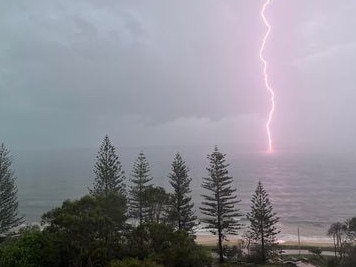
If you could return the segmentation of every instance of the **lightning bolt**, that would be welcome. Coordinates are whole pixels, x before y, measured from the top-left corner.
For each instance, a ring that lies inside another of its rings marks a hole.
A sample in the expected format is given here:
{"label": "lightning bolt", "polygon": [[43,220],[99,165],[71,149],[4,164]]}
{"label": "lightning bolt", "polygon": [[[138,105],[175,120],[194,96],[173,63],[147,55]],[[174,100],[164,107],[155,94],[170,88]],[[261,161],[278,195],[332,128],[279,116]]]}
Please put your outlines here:
{"label": "lightning bolt", "polygon": [[270,126],[275,108],[275,95],[273,90],[269,83],[269,79],[267,71],[267,62],[263,56],[264,49],[271,30],[271,27],[265,15],[265,11],[268,5],[270,4],[271,0],[266,0],[261,10],[261,16],[264,23],[267,28],[267,30],[263,38],[259,54],[260,58],[263,64],[263,70],[264,80],[265,86],[270,96],[270,109],[268,113],[268,118],[265,126],[267,134],[268,140],[268,151],[271,152],[273,151],[271,133]]}

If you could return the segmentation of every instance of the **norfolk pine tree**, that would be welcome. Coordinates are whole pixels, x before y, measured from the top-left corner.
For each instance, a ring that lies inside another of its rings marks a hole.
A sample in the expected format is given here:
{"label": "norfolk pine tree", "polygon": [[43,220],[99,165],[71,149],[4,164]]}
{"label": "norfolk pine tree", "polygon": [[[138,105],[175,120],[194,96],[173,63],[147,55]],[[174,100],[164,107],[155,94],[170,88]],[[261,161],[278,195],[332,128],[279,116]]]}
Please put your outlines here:
{"label": "norfolk pine tree", "polygon": [[261,253],[261,260],[265,263],[271,253],[275,248],[277,244],[276,239],[277,234],[280,232],[275,225],[278,223],[279,219],[273,211],[273,208],[268,195],[260,180],[255,191],[252,197],[251,201],[252,203],[251,208],[251,212],[247,213],[247,217],[250,222],[249,230],[248,233],[251,238],[256,244],[260,245]]}
{"label": "norfolk pine tree", "polygon": [[148,209],[145,204],[146,203],[145,196],[145,191],[147,188],[147,183],[153,179],[150,175],[150,171],[149,164],[146,158],[142,152],[141,152],[138,157],[134,163],[132,173],[131,175],[132,177],[131,181],[133,185],[131,186],[130,195],[130,202],[129,200],[130,208],[130,212],[132,217],[140,220],[139,221],[140,225],[148,218]]}
{"label": "norfolk pine tree", "polygon": [[[115,218],[121,214],[115,214],[116,210],[113,209],[112,205],[116,205],[126,213],[127,209],[127,203],[125,186],[124,182],[125,178],[121,163],[118,156],[117,157],[116,149],[107,135],[106,135],[103,140],[99,150],[96,156],[97,160],[94,166],[95,181],[93,185],[94,189],[89,189],[90,194],[96,198],[96,200],[103,202],[103,206],[105,218]],[[113,243],[113,231],[109,230],[114,226],[110,223],[114,221],[110,219],[101,221],[102,227],[102,232],[103,240],[107,249],[105,253],[105,257],[109,257],[109,252],[110,244]],[[122,220],[126,220],[126,216],[122,216]],[[121,228],[121,226],[117,225],[115,227]]]}
{"label": "norfolk pine tree", "polygon": [[174,190],[171,200],[172,200],[172,205],[169,217],[175,227],[188,233],[193,234],[193,228],[196,224],[195,220],[198,218],[194,214],[193,208],[194,204],[190,202],[192,198],[191,196],[190,183],[192,179],[188,175],[189,170],[186,165],[179,153],[177,153],[171,165],[171,172],[169,175],[170,183]]}
{"label": "norfolk pine tree", "polygon": [[13,170],[11,169],[12,161],[9,150],[1,143],[0,150],[0,236],[3,237],[10,229],[19,225],[24,221],[22,216],[18,216],[18,206],[17,191],[17,187],[15,183],[16,178],[15,178]]}
{"label": "norfolk pine tree", "polygon": [[233,180],[231,176],[229,176],[227,168],[230,164],[226,164],[225,154],[221,154],[216,146],[213,153],[207,156],[210,162],[207,169],[209,177],[203,178],[202,187],[211,193],[208,195],[202,195],[205,200],[200,208],[201,212],[208,217],[202,219],[203,222],[207,223],[207,228],[212,229],[211,231],[214,235],[218,234],[218,250],[220,263],[224,262],[223,253],[223,247],[222,242],[226,239],[226,235],[229,234],[236,235],[238,230],[241,226],[235,218],[242,216],[237,208],[235,208],[235,205],[240,202],[235,194],[236,189],[232,189],[231,184]]}
{"label": "norfolk pine tree", "polygon": [[93,185],[94,187],[93,189],[89,189],[90,193],[95,196],[106,196],[112,193],[118,193],[126,196],[125,186],[124,182],[125,178],[124,171],[122,170],[122,166],[116,153],[116,148],[111,142],[107,134],[104,139],[96,156],[97,160],[94,166],[95,181]]}

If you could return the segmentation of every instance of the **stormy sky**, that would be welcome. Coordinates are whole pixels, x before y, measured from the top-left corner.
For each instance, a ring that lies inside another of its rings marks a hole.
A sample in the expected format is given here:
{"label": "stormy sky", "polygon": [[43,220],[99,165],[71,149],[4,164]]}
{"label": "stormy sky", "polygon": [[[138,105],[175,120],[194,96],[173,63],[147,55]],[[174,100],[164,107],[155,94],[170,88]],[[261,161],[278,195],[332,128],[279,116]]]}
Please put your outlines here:
{"label": "stormy sky", "polygon": [[[269,107],[269,97],[264,87],[261,62],[258,55],[262,39],[266,29],[259,14],[263,0],[181,0],[177,1],[157,0],[96,0],[58,0],[10,1],[0,0],[0,141],[12,148],[42,148],[97,147],[106,133],[120,146],[220,144],[235,144],[246,150],[264,150],[268,147],[264,127]],[[272,86],[276,95],[276,109],[271,128],[275,150],[351,150],[356,148],[356,74],[356,31],[356,2],[352,0],[273,0],[266,13],[272,29],[265,51]]]}

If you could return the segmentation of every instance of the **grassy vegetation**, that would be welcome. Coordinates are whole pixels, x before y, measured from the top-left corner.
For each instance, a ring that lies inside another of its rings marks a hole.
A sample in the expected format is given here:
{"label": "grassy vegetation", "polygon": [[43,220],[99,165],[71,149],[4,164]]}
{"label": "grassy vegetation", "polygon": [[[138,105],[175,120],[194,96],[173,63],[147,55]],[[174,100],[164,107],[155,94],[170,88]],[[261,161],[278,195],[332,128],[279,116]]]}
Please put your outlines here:
{"label": "grassy vegetation", "polygon": [[[299,250],[299,246],[297,245],[280,245],[279,247],[284,250]],[[302,245],[301,247],[300,245],[300,250],[308,250],[318,248],[318,246],[308,245]],[[325,251],[334,251],[334,247],[330,246],[324,247],[323,245],[322,250]]]}
{"label": "grassy vegetation", "polygon": [[216,267],[281,267],[281,265],[267,264],[253,264],[255,263],[247,264],[241,264],[225,263],[227,264],[220,265],[216,265]]}
{"label": "grassy vegetation", "polygon": [[[291,261],[300,260],[305,260],[310,263],[318,267],[327,267],[329,261],[333,259],[333,256],[327,256],[323,255],[321,256],[314,254],[307,254],[295,255],[283,254],[282,258],[284,261],[293,260]],[[263,264],[247,263],[243,262],[228,262],[222,265],[216,263],[212,266],[221,267],[278,267],[282,264]],[[210,245],[202,245],[203,249],[206,253],[211,254],[216,248],[216,246]],[[298,250],[299,248],[298,246],[290,245],[284,245],[279,247],[284,250]],[[319,247],[317,246],[305,245],[300,247],[301,250],[312,250]],[[332,247],[322,247],[322,251],[332,251],[335,249]]]}

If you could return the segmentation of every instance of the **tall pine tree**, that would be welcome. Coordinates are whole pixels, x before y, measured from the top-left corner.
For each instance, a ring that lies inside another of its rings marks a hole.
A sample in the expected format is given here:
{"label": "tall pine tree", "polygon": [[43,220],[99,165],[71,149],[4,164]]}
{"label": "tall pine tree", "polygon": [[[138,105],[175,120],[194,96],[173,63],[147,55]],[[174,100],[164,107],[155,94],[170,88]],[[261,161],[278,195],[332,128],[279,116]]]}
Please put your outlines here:
{"label": "tall pine tree", "polygon": [[250,223],[248,234],[252,241],[258,246],[257,250],[260,246],[260,254],[262,262],[266,262],[266,261],[275,249],[277,244],[276,237],[280,231],[277,229],[276,224],[278,223],[279,219],[273,211],[272,205],[269,199],[269,195],[264,188],[260,180],[251,199],[252,204],[251,207],[251,211],[247,213],[247,217]]}
{"label": "tall pine tree", "polygon": [[146,158],[142,152],[141,152],[138,157],[134,163],[132,173],[131,175],[132,177],[131,181],[133,185],[131,186],[130,195],[130,199],[129,203],[130,207],[130,213],[132,217],[139,220],[140,226],[148,217],[148,209],[146,205],[145,192],[147,188],[147,183],[152,180],[150,173],[150,169],[149,164]]}
{"label": "tall pine tree", "polygon": [[204,178],[203,179],[202,187],[207,190],[211,194],[202,195],[205,200],[200,208],[202,213],[208,217],[202,219],[203,222],[207,223],[207,228],[212,229],[211,231],[214,235],[218,234],[218,244],[219,260],[221,264],[224,261],[223,254],[223,247],[222,242],[226,239],[226,235],[229,234],[235,235],[240,227],[240,225],[236,219],[241,216],[240,211],[234,206],[240,202],[235,194],[236,189],[233,189],[231,185],[233,180],[231,176],[229,176],[227,168],[230,164],[226,164],[225,154],[221,154],[216,146],[213,153],[207,156],[210,162],[207,169],[208,173],[208,177]]}
{"label": "tall pine tree", "polygon": [[171,165],[171,172],[169,175],[170,183],[174,191],[172,195],[172,205],[169,216],[174,225],[180,230],[182,230],[188,233],[193,234],[193,228],[196,224],[196,220],[197,218],[194,214],[193,208],[194,204],[190,202],[192,201],[190,185],[191,179],[188,174],[189,170],[179,153],[177,153]]}
{"label": "tall pine tree", "polygon": [[9,150],[1,143],[0,150],[0,236],[4,235],[12,228],[17,226],[23,222],[23,217],[18,215],[18,205],[16,180],[14,173],[11,167],[12,161]]}
{"label": "tall pine tree", "polygon": [[126,195],[124,180],[125,180],[125,175],[120,161],[117,155],[115,146],[112,143],[107,135],[106,135],[104,139],[96,156],[97,160],[94,166],[95,181],[93,185],[94,187],[93,189],[89,189],[91,195],[97,195],[106,196],[112,193],[118,193]]}

